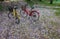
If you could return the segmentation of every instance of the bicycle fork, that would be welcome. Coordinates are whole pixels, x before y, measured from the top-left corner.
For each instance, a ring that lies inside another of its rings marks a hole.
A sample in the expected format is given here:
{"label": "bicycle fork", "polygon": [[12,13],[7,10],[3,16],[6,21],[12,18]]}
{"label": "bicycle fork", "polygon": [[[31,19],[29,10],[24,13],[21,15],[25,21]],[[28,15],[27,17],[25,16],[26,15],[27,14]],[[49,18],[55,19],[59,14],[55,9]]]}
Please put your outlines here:
{"label": "bicycle fork", "polygon": [[18,15],[18,12],[17,14],[16,9],[13,9],[13,15],[15,19],[17,24],[21,23],[20,22],[20,15]]}

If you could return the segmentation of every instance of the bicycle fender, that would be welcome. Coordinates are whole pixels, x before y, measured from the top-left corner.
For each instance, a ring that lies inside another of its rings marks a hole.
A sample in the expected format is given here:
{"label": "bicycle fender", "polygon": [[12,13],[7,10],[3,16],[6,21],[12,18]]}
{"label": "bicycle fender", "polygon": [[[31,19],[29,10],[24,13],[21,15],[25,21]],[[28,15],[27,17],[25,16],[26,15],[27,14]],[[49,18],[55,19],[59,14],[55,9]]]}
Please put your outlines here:
{"label": "bicycle fender", "polygon": [[31,17],[33,12],[37,12],[39,16],[39,12],[35,11],[31,11],[30,14]]}

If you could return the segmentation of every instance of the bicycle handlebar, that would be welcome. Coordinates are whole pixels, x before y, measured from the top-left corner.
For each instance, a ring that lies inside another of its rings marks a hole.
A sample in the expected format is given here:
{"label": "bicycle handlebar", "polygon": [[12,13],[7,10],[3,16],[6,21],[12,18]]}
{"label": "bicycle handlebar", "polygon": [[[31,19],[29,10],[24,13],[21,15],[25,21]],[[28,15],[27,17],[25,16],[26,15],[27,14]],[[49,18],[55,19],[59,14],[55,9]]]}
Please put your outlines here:
{"label": "bicycle handlebar", "polygon": [[31,7],[31,9],[34,9],[34,7]]}

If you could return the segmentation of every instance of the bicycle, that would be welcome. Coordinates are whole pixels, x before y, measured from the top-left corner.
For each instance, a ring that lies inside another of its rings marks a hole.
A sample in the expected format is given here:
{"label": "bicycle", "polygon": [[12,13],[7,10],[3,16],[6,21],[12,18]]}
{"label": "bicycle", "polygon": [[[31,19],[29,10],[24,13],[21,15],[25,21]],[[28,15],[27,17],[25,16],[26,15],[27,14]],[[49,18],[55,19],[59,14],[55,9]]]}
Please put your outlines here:
{"label": "bicycle", "polygon": [[10,19],[14,18],[15,19],[15,23],[19,24],[20,22],[20,16],[17,12],[17,6],[13,6],[15,7],[9,7],[8,10],[9,8],[8,18]]}
{"label": "bicycle", "polygon": [[33,21],[35,21],[39,20],[39,12],[38,12],[32,9],[34,9],[32,6],[31,10],[29,10],[27,9],[27,5],[22,6],[24,5],[21,6],[20,14],[21,16],[25,18],[25,17],[30,16]]}

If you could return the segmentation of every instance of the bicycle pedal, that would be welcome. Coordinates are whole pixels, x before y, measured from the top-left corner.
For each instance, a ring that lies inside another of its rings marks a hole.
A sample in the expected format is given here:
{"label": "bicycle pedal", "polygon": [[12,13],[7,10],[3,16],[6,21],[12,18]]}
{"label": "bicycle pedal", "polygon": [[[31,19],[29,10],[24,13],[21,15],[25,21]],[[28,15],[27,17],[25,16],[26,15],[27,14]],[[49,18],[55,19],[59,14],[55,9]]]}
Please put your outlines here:
{"label": "bicycle pedal", "polygon": [[17,24],[20,24],[16,22],[14,22]]}
{"label": "bicycle pedal", "polygon": [[19,21],[15,21],[16,24],[19,24],[21,22]]}
{"label": "bicycle pedal", "polygon": [[36,20],[33,20],[33,22],[36,22]]}

